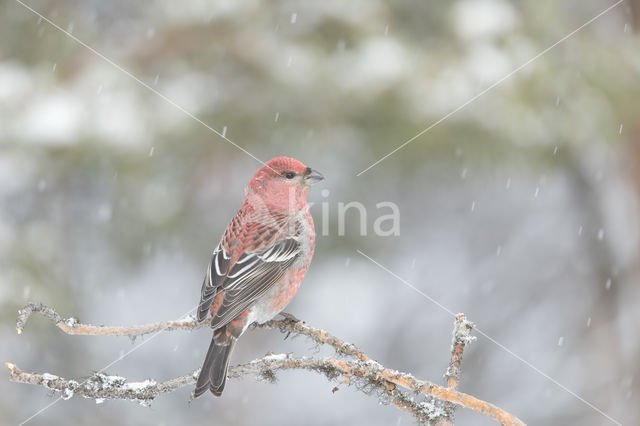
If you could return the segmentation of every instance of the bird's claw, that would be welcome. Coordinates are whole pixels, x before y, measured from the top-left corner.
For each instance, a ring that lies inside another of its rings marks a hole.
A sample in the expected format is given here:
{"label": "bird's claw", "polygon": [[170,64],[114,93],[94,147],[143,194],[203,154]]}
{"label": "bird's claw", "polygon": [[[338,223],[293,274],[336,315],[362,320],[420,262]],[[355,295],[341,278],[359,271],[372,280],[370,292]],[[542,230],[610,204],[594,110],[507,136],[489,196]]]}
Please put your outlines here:
{"label": "bird's claw", "polygon": [[290,320],[294,322],[298,322],[302,321],[300,320],[292,314],[285,312],[280,312],[279,315],[280,315],[284,318]]}
{"label": "bird's claw", "polygon": [[[302,321],[300,320],[292,314],[285,312],[280,312],[279,314],[285,319],[296,323]],[[290,332],[289,330],[284,338],[285,341],[291,334],[291,331]]]}

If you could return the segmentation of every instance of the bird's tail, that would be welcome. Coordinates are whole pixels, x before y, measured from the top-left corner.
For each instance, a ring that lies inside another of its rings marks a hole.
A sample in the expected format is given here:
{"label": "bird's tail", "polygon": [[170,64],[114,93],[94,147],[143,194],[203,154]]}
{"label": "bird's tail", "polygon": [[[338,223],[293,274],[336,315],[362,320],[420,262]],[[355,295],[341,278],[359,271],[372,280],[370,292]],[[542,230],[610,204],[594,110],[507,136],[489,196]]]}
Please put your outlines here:
{"label": "bird's tail", "polygon": [[223,344],[217,344],[213,337],[209,348],[199,375],[194,393],[194,398],[198,397],[209,390],[216,396],[220,396],[225,386],[230,355],[235,345],[236,337],[229,336]]}

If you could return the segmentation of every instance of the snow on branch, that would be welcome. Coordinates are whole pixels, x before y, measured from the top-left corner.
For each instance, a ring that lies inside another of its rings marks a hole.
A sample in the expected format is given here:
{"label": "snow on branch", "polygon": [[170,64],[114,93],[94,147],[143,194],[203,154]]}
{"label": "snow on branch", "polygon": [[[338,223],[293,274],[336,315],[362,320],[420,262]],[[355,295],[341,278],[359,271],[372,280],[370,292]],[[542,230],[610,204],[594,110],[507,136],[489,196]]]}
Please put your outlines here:
{"label": "snow on branch", "polygon": [[[457,383],[464,346],[474,338],[470,335],[473,325],[462,314],[458,314],[455,322],[451,361],[446,374],[448,388],[420,380],[409,374],[386,368],[373,360],[352,344],[347,343],[325,331],[291,318],[270,321],[256,327],[260,328],[277,329],[285,333],[305,336],[317,343],[332,346],[340,359],[326,358],[294,357],[288,354],[272,355],[243,364],[230,367],[228,377],[233,378],[251,375],[263,380],[276,381],[276,371],[291,369],[302,369],[321,373],[331,381],[351,385],[368,394],[375,394],[385,403],[389,403],[412,416],[420,422],[453,425],[453,407],[458,405],[482,414],[497,421],[503,425],[525,425],[518,418],[494,405],[454,389]],[[128,382],[126,378],[98,372],[85,379],[66,379],[47,373],[30,373],[22,371],[15,363],[7,362],[10,381],[38,385],[60,393],[63,399],[79,396],[92,399],[99,403],[107,399],[121,399],[135,401],[147,406],[158,396],[195,383],[199,370],[161,383],[148,379],[142,382]],[[20,335],[32,313],[37,311],[52,321],[67,334],[136,336],[159,331],[180,330],[191,330],[209,326],[191,319],[155,323],[147,325],[124,327],[98,326],[83,324],[74,318],[64,319],[54,309],[39,303],[30,303],[18,312],[17,330]]]}

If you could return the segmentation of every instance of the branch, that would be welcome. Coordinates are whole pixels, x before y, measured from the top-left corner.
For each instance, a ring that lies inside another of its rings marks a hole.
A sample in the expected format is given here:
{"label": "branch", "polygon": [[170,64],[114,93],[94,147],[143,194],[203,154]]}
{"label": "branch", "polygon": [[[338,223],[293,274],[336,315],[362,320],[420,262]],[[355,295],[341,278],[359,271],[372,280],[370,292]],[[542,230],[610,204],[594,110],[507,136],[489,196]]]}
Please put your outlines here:
{"label": "branch", "polygon": [[127,379],[119,376],[110,376],[98,371],[88,378],[75,380],[62,378],[48,373],[41,374],[24,372],[18,366],[11,362],[7,362],[6,365],[10,372],[10,381],[29,384],[39,385],[51,390],[61,393],[61,398],[67,400],[74,396],[81,396],[86,398],[95,399],[96,403],[102,403],[106,399],[119,399],[137,401],[146,406],[160,394],[170,392],[195,382],[198,371],[193,374],[179,377],[174,379],[159,383],[149,379],[142,382],[127,383]]}
{"label": "branch", "polygon": [[[64,318],[53,309],[41,303],[31,302],[18,311],[18,316],[16,326],[17,333],[21,335],[33,312],[37,312],[54,322],[56,326],[69,335],[122,336],[134,337],[161,331],[184,330],[193,330],[210,326],[205,322],[197,322],[194,317],[176,321],[159,322],[136,326],[99,326],[84,324],[74,317]],[[346,343],[327,332],[323,330],[313,328],[302,321],[295,320],[286,317],[281,320],[272,320],[263,324],[254,324],[254,328],[277,329],[283,332],[306,336],[319,344],[326,344],[332,346],[339,354],[353,357],[365,362],[371,359],[352,344]]]}
{"label": "branch", "polygon": [[69,335],[124,336],[134,337],[160,331],[190,330],[207,327],[208,323],[198,323],[191,317],[176,321],[172,321],[160,322],[136,326],[99,326],[83,324],[75,317],[63,318],[53,309],[41,303],[37,303],[31,302],[18,311],[18,317],[16,323],[16,332],[21,335],[26,324],[34,312],[38,312],[56,324],[56,326]]}
{"label": "branch", "polygon": [[[340,378],[341,382],[353,382],[367,392],[379,391],[395,400],[394,405],[404,405],[419,421],[427,421],[441,415],[443,409],[432,403],[416,403],[406,395],[398,391],[397,387],[405,389],[417,394],[434,397],[459,404],[498,421],[502,424],[524,425],[521,421],[514,416],[493,405],[466,394],[417,379],[409,374],[385,368],[373,361],[365,362],[349,360],[298,358],[283,354],[270,356],[244,364],[230,367],[228,376],[232,378],[253,374],[266,380],[273,381],[277,370],[296,369],[304,369],[321,373],[331,380]],[[119,399],[136,400],[146,406],[160,394],[170,392],[196,382],[198,371],[167,381],[159,383],[152,380],[141,382],[127,383],[126,378],[98,373],[82,381],[66,379],[46,373],[42,374],[22,372],[16,364],[6,363],[10,373],[10,381],[40,385],[52,390],[62,393],[63,399],[68,399],[75,395],[93,399],[100,403],[107,399]]]}
{"label": "branch", "polygon": [[[376,393],[385,403],[390,403],[424,424],[447,415],[446,403],[456,404],[480,413],[497,421],[501,424],[524,425],[518,418],[494,405],[453,389],[440,386],[416,378],[409,374],[386,368],[371,359],[354,345],[343,341],[323,330],[317,329],[303,322],[287,318],[281,320],[272,320],[256,328],[276,328],[283,332],[306,336],[317,343],[331,345],[340,356],[354,358],[348,359],[293,357],[289,355],[270,355],[249,363],[230,367],[228,375],[231,379],[251,374],[265,380],[274,381],[276,371],[290,369],[303,369],[322,373],[330,380],[353,385],[367,393]],[[199,371],[160,383],[153,380],[127,383],[127,378],[112,376],[99,372],[85,379],[66,379],[46,373],[28,373],[21,370],[13,363],[7,362],[11,381],[39,385],[60,393],[63,399],[69,399],[75,395],[93,399],[98,403],[108,399],[123,399],[136,401],[147,406],[159,395],[195,383]],[[154,323],[140,326],[120,327],[98,326],[83,324],[74,318],[64,319],[55,310],[40,303],[31,303],[19,311],[16,330],[21,334],[32,312],[39,312],[52,321],[67,334],[135,336],[165,330],[191,330],[208,326],[191,319]],[[472,338],[469,334],[470,328],[464,333],[467,326],[460,326],[461,336],[466,336],[465,344]],[[414,396],[419,396],[422,401],[416,402]]]}

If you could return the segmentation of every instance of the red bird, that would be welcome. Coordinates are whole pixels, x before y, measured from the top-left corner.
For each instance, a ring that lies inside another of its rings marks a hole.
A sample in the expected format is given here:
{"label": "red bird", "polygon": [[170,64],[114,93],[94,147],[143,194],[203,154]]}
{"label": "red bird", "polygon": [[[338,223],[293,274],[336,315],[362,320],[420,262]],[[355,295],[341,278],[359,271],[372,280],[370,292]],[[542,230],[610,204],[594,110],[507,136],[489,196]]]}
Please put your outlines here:
{"label": "red bird", "polygon": [[197,381],[194,397],[198,397],[209,390],[216,396],[220,396],[225,385],[230,355],[236,341],[250,324],[267,322],[283,310],[296,293],[310,264],[314,252],[315,238],[314,224],[306,200],[310,185],[323,179],[322,175],[292,158],[280,157],[271,160],[255,172],[246,190],[246,195],[242,205],[227,227],[220,242],[214,251],[203,282],[197,316],[201,322],[211,313],[211,326],[215,331]]}

